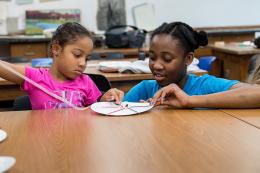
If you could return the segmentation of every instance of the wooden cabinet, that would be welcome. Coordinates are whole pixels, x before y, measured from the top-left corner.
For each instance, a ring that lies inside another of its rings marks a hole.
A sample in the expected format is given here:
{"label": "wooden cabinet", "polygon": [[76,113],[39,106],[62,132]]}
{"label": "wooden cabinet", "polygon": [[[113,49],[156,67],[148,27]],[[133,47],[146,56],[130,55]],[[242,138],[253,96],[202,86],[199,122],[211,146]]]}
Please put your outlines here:
{"label": "wooden cabinet", "polygon": [[47,43],[12,43],[10,46],[11,57],[27,57],[29,61],[33,58],[47,57],[48,56],[47,53],[48,48]]}

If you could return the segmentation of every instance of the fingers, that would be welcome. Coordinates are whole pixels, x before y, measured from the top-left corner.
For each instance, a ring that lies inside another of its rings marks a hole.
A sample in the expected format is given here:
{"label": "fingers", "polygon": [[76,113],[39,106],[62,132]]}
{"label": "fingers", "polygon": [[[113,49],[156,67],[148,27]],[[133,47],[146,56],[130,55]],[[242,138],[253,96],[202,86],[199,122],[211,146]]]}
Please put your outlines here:
{"label": "fingers", "polygon": [[154,97],[152,98],[151,99],[151,104],[155,104],[161,99],[161,95],[163,91],[163,88],[161,89],[155,93]]}
{"label": "fingers", "polygon": [[110,101],[108,102],[112,101],[111,102],[114,101],[115,99],[114,95],[111,95],[109,99],[106,101]]}
{"label": "fingers", "polygon": [[169,98],[170,96],[175,94],[175,90],[177,85],[175,84],[171,84],[167,86],[162,88],[158,91],[157,92],[152,99],[152,103],[157,105],[161,104],[165,104],[165,102],[168,96]]}
{"label": "fingers", "polygon": [[108,101],[116,101],[114,102],[119,103],[123,100],[124,94],[124,92],[115,88],[114,88],[112,89],[111,89],[107,92],[110,96],[110,100]]}
{"label": "fingers", "polygon": [[117,101],[121,102],[123,100],[124,96],[124,92],[120,90],[116,89],[116,90],[119,100]]}

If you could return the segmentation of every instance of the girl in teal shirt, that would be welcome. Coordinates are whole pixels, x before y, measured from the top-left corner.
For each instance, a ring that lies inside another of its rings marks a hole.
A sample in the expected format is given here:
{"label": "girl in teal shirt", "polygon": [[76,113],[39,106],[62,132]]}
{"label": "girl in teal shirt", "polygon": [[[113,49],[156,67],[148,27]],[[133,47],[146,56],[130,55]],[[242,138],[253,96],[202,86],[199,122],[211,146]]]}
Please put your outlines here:
{"label": "girl in teal shirt", "polygon": [[202,31],[198,32],[193,30],[189,25],[181,22],[174,22],[169,24],[165,23],[156,29],[155,29],[151,36],[149,55],[149,66],[154,76],[155,80],[145,80],[133,87],[125,96],[124,100],[136,102],[142,100],[147,100],[151,101],[157,105],[168,105],[173,107],[182,108],[209,107],[216,108],[247,108],[260,107],[260,87],[256,85],[251,85],[234,80],[229,80],[215,77],[210,75],[196,76],[191,74],[187,74],[187,66],[193,61],[194,55],[194,51],[201,46],[206,46],[208,43],[208,39],[206,33]]}

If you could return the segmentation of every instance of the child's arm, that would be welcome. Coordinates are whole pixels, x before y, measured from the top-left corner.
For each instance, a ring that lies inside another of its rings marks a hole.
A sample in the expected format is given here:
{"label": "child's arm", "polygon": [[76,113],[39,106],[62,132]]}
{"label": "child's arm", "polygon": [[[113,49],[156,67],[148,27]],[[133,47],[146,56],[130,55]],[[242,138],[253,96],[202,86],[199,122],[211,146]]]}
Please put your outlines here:
{"label": "child's arm", "polygon": [[230,90],[213,94],[193,96],[189,96],[178,87],[177,85],[173,84],[167,86],[163,88],[157,92],[152,100],[152,101],[157,103],[155,105],[164,104],[179,108],[193,108],[197,107],[218,108],[260,108],[260,85],[252,85],[240,83],[230,89]]}
{"label": "child's arm", "polygon": [[25,75],[25,67],[23,66],[13,64],[5,62],[0,60],[0,77],[17,84],[22,84],[24,80],[25,79],[23,79],[9,71],[2,66],[8,66],[15,70],[16,71],[23,75]]}

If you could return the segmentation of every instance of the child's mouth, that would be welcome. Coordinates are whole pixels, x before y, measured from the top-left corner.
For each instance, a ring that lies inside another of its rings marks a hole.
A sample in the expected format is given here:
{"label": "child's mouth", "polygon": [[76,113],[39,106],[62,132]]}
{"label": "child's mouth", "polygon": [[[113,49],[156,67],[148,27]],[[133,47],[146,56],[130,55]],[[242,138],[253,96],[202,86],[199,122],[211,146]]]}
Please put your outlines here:
{"label": "child's mouth", "polygon": [[161,81],[165,79],[165,76],[164,76],[160,74],[154,74],[154,77],[156,81]]}
{"label": "child's mouth", "polygon": [[77,70],[74,71],[74,72],[79,75],[82,73],[81,71]]}

